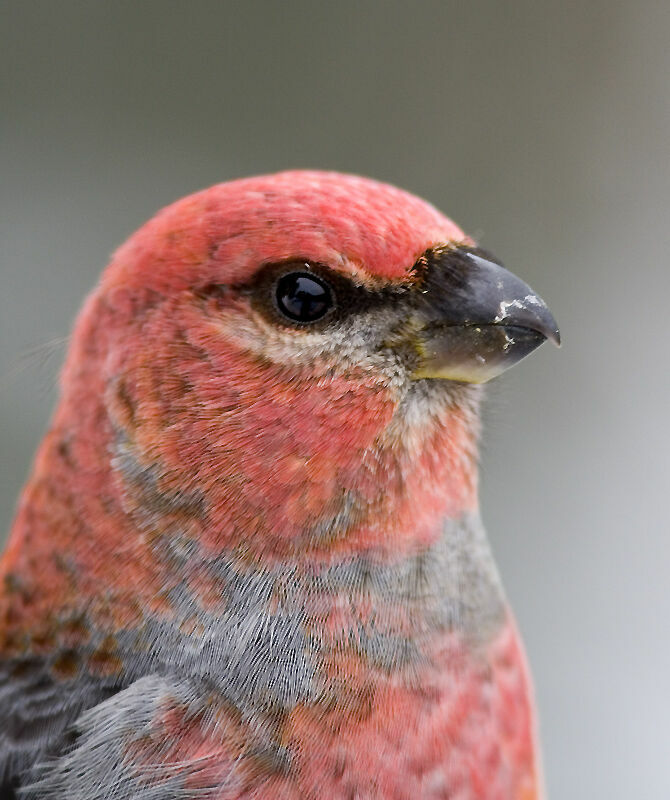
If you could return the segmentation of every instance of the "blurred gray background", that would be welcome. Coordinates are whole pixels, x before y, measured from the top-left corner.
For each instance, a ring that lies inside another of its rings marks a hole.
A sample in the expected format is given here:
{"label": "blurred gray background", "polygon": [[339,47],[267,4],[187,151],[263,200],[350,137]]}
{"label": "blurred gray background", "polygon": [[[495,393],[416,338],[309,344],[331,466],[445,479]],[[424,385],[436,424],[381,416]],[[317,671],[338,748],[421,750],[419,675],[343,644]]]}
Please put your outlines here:
{"label": "blurred gray background", "polygon": [[667,511],[670,441],[668,343],[670,213],[670,3],[647,0],[572,2],[244,2],[21,2],[3,2],[0,49],[2,150],[0,227],[0,531],[8,529],[16,497],[56,397],[56,376],[73,316],[114,248],[160,207],[188,192],[233,177],[300,166],[340,169],[388,180],[428,198],[482,241],[547,299],[563,330],[562,351],[547,346],[491,387],[482,460],[482,510],[526,641],[537,687],[550,798],[667,800],[670,796],[668,537]]}

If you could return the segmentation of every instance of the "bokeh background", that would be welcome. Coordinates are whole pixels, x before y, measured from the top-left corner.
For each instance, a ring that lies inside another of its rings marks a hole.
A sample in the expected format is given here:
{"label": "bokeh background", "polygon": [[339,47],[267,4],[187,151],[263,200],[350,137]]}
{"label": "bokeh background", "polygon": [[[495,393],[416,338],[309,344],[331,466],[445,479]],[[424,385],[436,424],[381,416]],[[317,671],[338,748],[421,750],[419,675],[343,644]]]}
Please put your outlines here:
{"label": "bokeh background", "polygon": [[8,529],[16,497],[56,397],[56,376],[73,316],[115,246],[162,205],[201,187],[238,176],[300,166],[340,169],[385,179],[427,197],[475,235],[548,300],[564,332],[563,350],[545,347],[490,388],[483,456],[483,513],[527,644],[537,687],[550,798],[667,800],[670,796],[669,474],[670,428],[668,337],[670,217],[670,3],[647,0],[572,2],[270,2],[22,1],[2,3],[1,41],[0,388],[0,532]]}

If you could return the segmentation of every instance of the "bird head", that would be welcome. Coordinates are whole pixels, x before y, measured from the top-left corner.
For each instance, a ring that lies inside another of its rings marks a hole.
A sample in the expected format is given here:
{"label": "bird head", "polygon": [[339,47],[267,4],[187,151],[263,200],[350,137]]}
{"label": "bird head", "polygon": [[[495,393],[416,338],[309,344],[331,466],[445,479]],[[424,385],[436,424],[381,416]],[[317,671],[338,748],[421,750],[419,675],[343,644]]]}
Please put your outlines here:
{"label": "bird head", "polygon": [[189,535],[216,551],[228,547],[243,548],[254,555],[408,548],[435,535],[444,516],[456,516],[476,505],[476,447],[480,385],[523,358],[547,338],[558,342],[557,325],[540,297],[429,204],[398,189],[366,179],[332,173],[297,171],[221,184],[185,198],[160,212],[117,251],[78,321],[63,378],[63,399],[54,424],[60,445],[83,469],[107,471],[112,499],[140,529]]}

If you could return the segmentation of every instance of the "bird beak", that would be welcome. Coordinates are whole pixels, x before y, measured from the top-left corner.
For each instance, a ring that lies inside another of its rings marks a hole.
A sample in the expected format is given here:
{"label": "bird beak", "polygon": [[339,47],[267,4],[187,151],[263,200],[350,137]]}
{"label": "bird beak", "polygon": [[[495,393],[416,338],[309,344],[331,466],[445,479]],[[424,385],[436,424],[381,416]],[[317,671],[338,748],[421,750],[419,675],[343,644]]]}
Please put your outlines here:
{"label": "bird beak", "polygon": [[423,276],[416,288],[415,302],[409,320],[412,345],[417,357],[413,378],[439,378],[471,383],[483,383],[499,375],[528,355],[548,338],[560,347],[560,335],[556,321],[542,299],[525,283],[481,251],[467,248],[436,249],[424,255]]}

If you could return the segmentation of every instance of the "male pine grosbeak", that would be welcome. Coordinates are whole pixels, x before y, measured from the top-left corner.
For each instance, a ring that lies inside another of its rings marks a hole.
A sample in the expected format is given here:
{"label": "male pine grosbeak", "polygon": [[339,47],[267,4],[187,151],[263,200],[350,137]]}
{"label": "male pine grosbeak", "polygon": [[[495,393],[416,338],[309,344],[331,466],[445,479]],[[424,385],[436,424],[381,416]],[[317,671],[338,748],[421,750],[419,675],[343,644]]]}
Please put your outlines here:
{"label": "male pine grosbeak", "polygon": [[22,496],[0,570],[0,797],[36,800],[264,800],[385,799],[530,800],[541,795],[531,693],[523,652],[478,515],[476,459],[481,386],[549,338],[558,343],[557,325],[542,300],[432,206],[396,188],[349,175],[295,171],[218,185],[181,200],[158,214],[119,248],[78,318],[62,378],[62,396]]}

